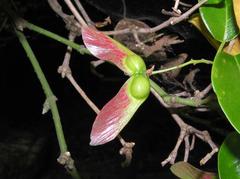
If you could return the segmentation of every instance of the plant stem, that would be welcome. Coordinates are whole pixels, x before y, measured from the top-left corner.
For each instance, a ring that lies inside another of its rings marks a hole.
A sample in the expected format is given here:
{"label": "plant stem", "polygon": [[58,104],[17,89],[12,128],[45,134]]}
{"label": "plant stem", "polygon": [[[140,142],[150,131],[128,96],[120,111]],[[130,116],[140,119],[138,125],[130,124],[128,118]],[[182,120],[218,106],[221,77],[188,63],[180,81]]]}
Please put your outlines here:
{"label": "plant stem", "polygon": [[[54,99],[54,95],[50,87],[42,70],[26,38],[22,32],[16,30],[16,34],[28,57],[35,71],[43,89],[45,94],[51,110],[54,123],[57,137],[59,145],[60,150],[62,154],[66,152],[67,152],[67,146],[64,135],[58,110],[56,103],[56,100]],[[74,179],[80,179],[80,176],[79,176],[75,167],[74,165],[73,170],[69,171],[69,172]]]}
{"label": "plant stem", "polygon": [[198,99],[186,98],[182,98],[180,97],[167,94],[159,85],[152,80],[150,78],[150,84],[152,89],[157,92],[159,96],[161,96],[165,103],[169,104],[173,103],[186,105],[189,106],[197,107],[204,104],[208,103],[212,98],[210,97],[208,97],[204,99]]}
{"label": "plant stem", "polygon": [[166,72],[173,70],[174,70],[185,67],[185,66],[192,65],[190,64],[195,65],[201,63],[209,64],[213,64],[213,62],[208,60],[203,59],[199,60],[195,60],[191,59],[191,60],[185,63],[179,65],[164,69],[157,70],[152,72],[152,76],[153,75]]}
{"label": "plant stem", "polygon": [[25,20],[24,21],[23,27],[25,27],[31,30],[39,33],[50,38],[55,40],[68,46],[70,46],[81,54],[90,54],[90,52],[82,45],[80,45],[74,42],[60,36],[54,33],[44,29],[45,28],[42,28],[31,23]]}

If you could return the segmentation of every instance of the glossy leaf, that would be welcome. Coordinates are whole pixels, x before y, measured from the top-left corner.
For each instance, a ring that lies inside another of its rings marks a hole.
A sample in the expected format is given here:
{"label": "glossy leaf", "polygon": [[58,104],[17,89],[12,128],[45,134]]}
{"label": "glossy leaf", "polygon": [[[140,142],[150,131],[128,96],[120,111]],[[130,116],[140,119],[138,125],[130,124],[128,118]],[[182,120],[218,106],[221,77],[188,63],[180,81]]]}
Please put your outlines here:
{"label": "glossy leaf", "polygon": [[218,4],[222,2],[224,0],[208,0],[206,4]]}
{"label": "glossy leaf", "polygon": [[214,173],[203,171],[197,168],[186,162],[178,162],[173,165],[172,165],[170,169],[172,173],[181,179],[216,179],[218,178],[216,174]]}
{"label": "glossy leaf", "polygon": [[203,22],[201,18],[200,14],[197,13],[197,14],[192,15],[190,19],[188,21],[196,27],[204,36],[213,47],[217,49],[220,45],[220,42],[219,42],[213,38],[213,37],[209,32]]}
{"label": "glossy leaf", "polygon": [[[216,49],[220,46],[220,42],[214,39],[212,35],[209,32],[205,26],[200,16],[200,14],[194,14],[189,20],[189,22],[195,26],[204,36],[212,46]],[[230,52],[229,49],[229,48],[227,45],[224,49],[224,51],[232,55],[236,55],[240,53],[240,39],[238,36],[235,40],[235,42],[231,48]]]}
{"label": "glossy leaf", "polygon": [[240,103],[240,55],[234,56],[229,55],[224,52],[220,52],[215,58],[213,64],[211,77],[212,79],[213,88],[217,96],[220,106],[230,122],[237,131],[240,132],[240,109],[239,111]]}
{"label": "glossy leaf", "polygon": [[218,155],[218,165],[219,177],[222,179],[240,179],[240,152],[239,148],[240,144],[240,135],[236,132],[234,132],[227,136],[227,137],[221,146]]}
{"label": "glossy leaf", "polygon": [[[105,105],[97,116],[94,122],[91,133],[91,140],[90,145],[94,146],[104,144],[112,140],[116,137],[129,121],[140,106],[144,102],[148,96],[150,91],[150,86],[148,77],[141,76],[145,79],[143,85],[141,80],[135,78],[139,78],[139,75],[133,75],[123,86],[114,98],[113,98]],[[142,91],[139,92],[142,94],[132,94],[132,88],[139,88],[135,86],[140,86],[142,85],[148,93],[144,92],[144,97]],[[134,95],[141,96],[141,98],[135,98]],[[147,81],[148,84],[146,84],[146,80]]]}
{"label": "glossy leaf", "polygon": [[238,25],[239,30],[240,28],[240,1],[238,0],[233,0],[233,4],[234,10],[236,21]]}
{"label": "glossy leaf", "polygon": [[208,30],[215,39],[222,42],[223,41],[229,41],[236,37],[239,32],[238,28],[237,28],[234,16],[232,0],[223,0],[222,2],[218,4],[214,4],[210,5],[210,4],[203,5],[200,9],[200,14],[205,25]]}
{"label": "glossy leaf", "polygon": [[83,27],[82,30],[82,35],[83,41],[88,50],[95,56],[100,59],[103,60],[110,62],[114,64],[127,74],[131,75],[135,73],[141,73],[146,71],[146,67],[144,62],[142,58],[118,42],[99,31],[90,27]]}

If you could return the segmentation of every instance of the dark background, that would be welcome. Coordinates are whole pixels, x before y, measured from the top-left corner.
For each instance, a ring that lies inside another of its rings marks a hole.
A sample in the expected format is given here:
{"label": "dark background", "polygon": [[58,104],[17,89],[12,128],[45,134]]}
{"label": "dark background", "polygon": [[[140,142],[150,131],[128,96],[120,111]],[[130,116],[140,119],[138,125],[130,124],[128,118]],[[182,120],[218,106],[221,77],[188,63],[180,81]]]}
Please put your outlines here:
{"label": "dark background", "polygon": [[[136,142],[132,163],[128,168],[121,168],[121,162],[125,159],[117,153],[121,147],[117,139],[103,146],[89,147],[89,136],[95,115],[66,79],[62,79],[57,72],[57,68],[62,62],[66,47],[52,40],[30,31],[26,30],[25,33],[38,59],[52,89],[58,100],[58,105],[63,127],[68,145],[80,174],[83,179],[108,179],[112,178],[137,179],[176,178],[169,171],[169,165],[162,167],[160,163],[167,157],[175,145],[180,130],[167,112],[152,95],[141,107],[121,134],[127,140]],[[31,179],[70,178],[65,171],[56,161],[59,154],[59,150],[52,119],[51,114],[41,115],[43,105],[45,97],[36,75],[21,46],[14,34],[5,28],[0,35],[0,47],[1,65],[0,76],[2,106],[0,116],[1,121],[0,130],[0,179]],[[126,79],[122,73],[117,68],[107,64],[100,66],[97,70],[105,75],[104,79],[99,78],[90,71],[90,61],[96,58],[84,55],[84,57],[73,51],[71,66],[73,74],[79,84],[96,104],[100,108],[115,95]],[[61,19],[51,10],[46,1],[13,1],[24,18],[35,24],[66,37],[68,33]],[[191,57],[197,59],[201,58],[212,59],[215,52],[199,32],[186,21],[175,26],[163,30],[167,33],[178,35],[185,40],[185,44],[173,46],[174,54],[185,52]],[[126,18],[134,18],[142,20],[152,26],[163,22],[167,17],[161,14],[161,8],[170,9],[172,5],[171,1],[160,0],[150,0],[146,1],[140,0],[127,0],[126,4],[127,10]],[[101,21],[108,16],[112,16],[113,24],[107,28],[111,29],[123,16],[122,0],[111,1],[107,0],[84,0],[83,4],[93,21]],[[210,149],[207,144],[197,140],[196,147],[190,154],[189,162],[197,167],[200,160]],[[211,131],[212,127],[189,121],[185,121],[201,129],[209,129],[215,143],[220,145],[225,136]],[[208,68],[202,71],[198,84],[207,84],[210,80],[210,69]],[[200,168],[210,171],[217,171],[216,154],[206,165]],[[184,152],[181,147],[177,161],[181,160]],[[220,121],[219,126],[228,125],[224,121]],[[212,119],[212,114],[203,118]],[[77,41],[81,43],[80,37]]]}

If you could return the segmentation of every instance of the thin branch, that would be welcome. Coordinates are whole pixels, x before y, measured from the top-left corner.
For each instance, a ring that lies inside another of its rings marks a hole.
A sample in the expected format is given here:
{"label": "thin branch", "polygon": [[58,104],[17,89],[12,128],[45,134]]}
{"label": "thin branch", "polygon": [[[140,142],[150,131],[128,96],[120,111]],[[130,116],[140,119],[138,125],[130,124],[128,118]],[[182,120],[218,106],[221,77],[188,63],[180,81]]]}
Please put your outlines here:
{"label": "thin branch", "polygon": [[185,67],[185,66],[192,65],[190,64],[195,65],[200,63],[209,64],[213,64],[213,62],[208,60],[203,59],[199,60],[195,60],[191,59],[191,60],[182,64],[168,68],[164,69],[157,70],[152,72],[152,76],[153,75],[166,72],[173,70],[174,70]]}
{"label": "thin branch", "polygon": [[[179,4],[186,7],[192,7],[192,4],[185,3],[180,1]],[[173,0],[175,1],[177,0]]]}
{"label": "thin branch", "polygon": [[58,14],[63,20],[66,24],[66,28],[71,31],[74,32],[79,35],[81,34],[81,26],[74,18],[74,16],[70,15],[67,14],[63,12],[62,7],[58,2],[58,0],[48,0],[48,2],[50,6],[56,14]]}
{"label": "thin branch", "polygon": [[200,99],[204,98],[210,91],[211,89],[212,91],[212,87],[211,82],[206,88],[201,91],[201,92],[197,90],[197,92],[196,90],[194,96]]}
{"label": "thin branch", "polygon": [[[71,73],[71,69],[69,67],[71,56],[72,51],[72,47],[68,46],[67,45],[67,50],[65,54],[64,61],[63,59],[63,64],[58,68],[58,72],[61,73],[62,78],[64,78],[67,74]],[[77,37],[76,36],[74,33],[70,32],[69,35],[69,40],[71,41],[75,41],[73,40]]]}
{"label": "thin branch", "polygon": [[180,0],[176,0],[173,8],[172,8],[174,12],[178,13],[176,14],[181,14],[181,12],[178,8],[179,6]]}
{"label": "thin branch", "polygon": [[187,162],[188,161],[190,149],[189,135],[187,135],[184,139],[185,145],[185,147],[184,160],[182,161]]}
{"label": "thin branch", "polygon": [[79,22],[82,26],[87,26],[87,24],[82,17],[78,12],[76,8],[74,6],[70,0],[64,0],[67,5],[75,17]]}
{"label": "thin branch", "polygon": [[189,145],[189,136],[192,135],[194,136],[195,135],[202,140],[207,143],[208,143],[212,150],[212,151],[200,160],[200,164],[202,165],[206,163],[217,151],[218,153],[218,148],[214,142],[212,140],[208,132],[206,131],[201,131],[185,123],[178,114],[176,114],[174,110],[170,108],[170,106],[164,102],[164,101],[160,95],[158,93],[154,92],[154,89],[151,89],[151,91],[154,95],[164,107],[168,110],[172,117],[178,125],[180,128],[180,134],[174,148],[167,158],[163,161],[161,162],[162,166],[166,165],[167,163],[174,164],[177,156],[178,152],[180,146],[183,141],[185,142],[185,148],[184,161],[187,162],[189,155],[189,153],[192,149],[194,144]]}
{"label": "thin branch", "polygon": [[71,74],[67,74],[66,76],[71,83],[74,87],[79,93],[81,96],[87,103],[92,109],[97,115],[100,111],[100,110],[92,101],[86,94],[82,89],[76,82],[72,75]]}
{"label": "thin branch", "polygon": [[25,28],[29,28],[27,29],[34,31],[43,35],[59,42],[66,45],[70,46],[81,54],[92,54],[82,45],[80,45],[63,37],[56,34],[45,29],[35,25],[23,19],[18,18],[16,22],[17,29],[22,30]]}
{"label": "thin branch", "polygon": [[133,142],[127,142],[119,135],[118,134],[118,138],[123,147],[119,150],[119,153],[120,155],[124,155],[126,159],[125,160],[122,164],[121,163],[122,167],[126,167],[130,165],[132,159],[133,149],[134,145],[135,147],[135,143]]}
{"label": "thin branch", "polygon": [[181,14],[177,13],[174,11],[168,11],[164,9],[163,10],[162,8],[161,13],[168,16],[177,17],[181,16]]}
{"label": "thin branch", "polygon": [[[66,51],[64,59],[62,64],[58,69],[58,73],[60,73],[63,79],[66,75],[67,78],[78,92],[87,103],[93,110],[94,112],[98,114],[100,111],[97,107],[86,94],[82,89],[77,83],[73,77],[71,71],[70,66],[69,68],[70,58],[71,60],[72,47],[68,46]],[[73,42],[76,36],[70,32],[69,35],[69,40]]]}
{"label": "thin branch", "polygon": [[[209,0],[203,0],[201,1],[200,1],[195,5],[187,11],[180,16],[178,17],[172,17],[170,18],[166,21],[159,25],[152,28],[141,28],[137,29],[137,32],[140,33],[152,33],[160,30],[170,25],[174,25],[188,18],[190,14],[191,14],[205,3]],[[119,34],[132,33],[132,29],[127,28],[127,29],[120,30],[116,31],[106,31],[105,34],[110,35],[115,35]]]}
{"label": "thin branch", "polygon": [[194,107],[198,107],[211,101],[212,97],[210,96],[207,97],[203,99],[197,98],[196,97],[184,98],[173,95],[170,95],[163,90],[159,85],[152,80],[150,78],[150,83],[151,87],[157,94],[161,96],[165,103],[173,107],[176,105],[174,104],[180,104]]}
{"label": "thin branch", "polygon": [[87,23],[88,24],[93,25],[94,23],[93,22],[88,15],[81,3],[80,0],[74,0],[74,1],[76,4],[79,10],[83,16],[85,20]]}
{"label": "thin branch", "polygon": [[54,12],[62,18],[65,19],[68,15],[63,12],[62,9],[61,5],[59,4],[57,0],[48,0],[48,3]]}

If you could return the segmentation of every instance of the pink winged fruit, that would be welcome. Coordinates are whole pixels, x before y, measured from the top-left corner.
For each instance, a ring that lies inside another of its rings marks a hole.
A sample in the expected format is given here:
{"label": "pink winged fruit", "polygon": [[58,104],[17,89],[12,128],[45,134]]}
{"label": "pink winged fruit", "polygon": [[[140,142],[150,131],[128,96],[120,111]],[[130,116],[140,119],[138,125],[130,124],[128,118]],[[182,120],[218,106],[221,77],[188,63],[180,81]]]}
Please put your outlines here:
{"label": "pink winged fruit", "polygon": [[120,89],[116,96],[111,99],[102,109],[97,116],[94,122],[90,136],[91,140],[90,145],[99,145],[104,144],[114,139],[126,125],[140,106],[147,98],[149,94],[150,90],[150,85],[148,76],[146,74],[146,67],[144,62],[141,57],[137,55],[127,48],[118,42],[109,37],[103,33],[94,29],[90,27],[82,27],[82,36],[84,44],[93,55],[102,60],[104,60],[114,64],[123,71],[127,74],[131,76]]}

